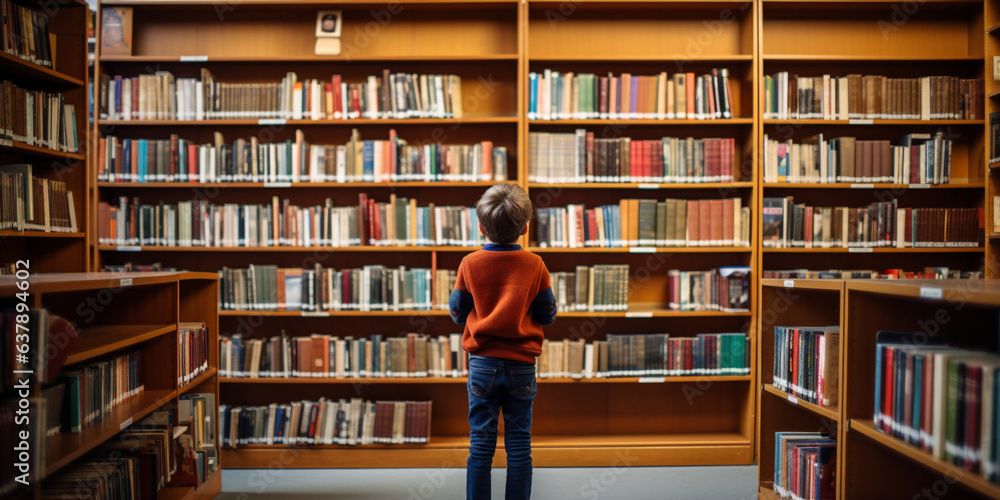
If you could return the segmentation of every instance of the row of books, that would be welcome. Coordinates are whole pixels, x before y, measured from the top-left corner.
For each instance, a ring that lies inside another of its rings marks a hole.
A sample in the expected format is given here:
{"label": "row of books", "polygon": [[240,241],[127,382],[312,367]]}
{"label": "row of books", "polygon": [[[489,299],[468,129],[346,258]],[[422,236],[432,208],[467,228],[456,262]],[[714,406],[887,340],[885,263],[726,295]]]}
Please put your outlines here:
{"label": "row of books", "polygon": [[661,202],[647,199],[624,199],[615,205],[606,205],[588,209],[582,204],[574,204],[563,207],[542,208],[536,209],[536,240],[538,246],[561,248],[602,247],[732,246],[739,247],[749,246],[751,217],[749,207],[743,207],[741,198],[701,200],[668,199]]}
{"label": "row of books", "polygon": [[[63,392],[65,400],[57,395],[46,398],[49,406],[58,405],[63,402],[62,412],[50,408],[49,415],[62,415],[61,428],[63,432],[78,433],[92,425],[101,423],[116,408],[124,404],[144,391],[143,352],[137,350],[116,355],[106,360],[92,363],[82,367],[64,370],[60,374],[60,384],[53,387],[65,387],[60,391],[49,392],[50,394]],[[55,422],[50,422],[50,429],[55,428]]]}
{"label": "row of books", "polygon": [[628,310],[628,301],[630,276],[628,264],[608,264],[589,266],[576,266],[575,272],[550,272],[551,285],[555,296],[558,311],[616,312]]}
{"label": "row of books", "polygon": [[921,271],[906,271],[902,269],[885,269],[881,271],[873,270],[812,270],[802,269],[780,270],[762,270],[762,279],[911,279],[983,279],[985,274],[981,271],[964,271],[941,266],[942,267],[926,267]]}
{"label": "row of books", "polygon": [[704,271],[689,271],[669,270],[668,275],[668,308],[672,310],[695,311],[750,312],[750,268],[745,266],[730,266]]}
{"label": "row of books", "polygon": [[774,337],[773,385],[778,389],[798,398],[822,406],[838,406],[839,368],[839,327],[796,327],[774,326]]}
{"label": "row of books", "polygon": [[606,339],[586,343],[583,339],[543,340],[542,351],[536,363],[539,378],[586,378],[663,376],[728,375],[744,375],[749,373],[749,358],[748,337],[743,333],[707,333],[688,338],[676,337],[664,333],[652,334],[606,335]]}
{"label": "row of books", "polygon": [[655,75],[634,75],[626,73],[616,76],[609,72],[606,77],[590,73],[559,72],[550,69],[529,73],[529,120],[591,119],[727,119],[733,117],[728,68],[713,68],[710,74],[678,73],[669,76],[665,71]]}
{"label": "row of books", "polygon": [[183,322],[178,324],[178,388],[187,385],[208,370],[210,346],[209,341],[209,331],[205,323],[195,322]]}
{"label": "row of books", "polygon": [[104,201],[98,204],[98,240],[100,245],[120,245],[203,247],[245,247],[314,246],[337,247],[368,245],[373,246],[474,246],[483,244],[486,240],[478,230],[478,218],[474,207],[431,205],[418,208],[416,199],[398,197],[391,193],[389,202],[375,202],[362,193],[358,206],[334,206],[328,197],[324,205],[301,207],[273,196],[268,204],[212,204],[204,200],[181,201],[176,204],[143,204],[136,198],[119,197],[117,206]]}
{"label": "row of books", "polygon": [[297,182],[344,182],[445,181],[502,181],[507,179],[508,161],[507,148],[488,141],[467,145],[417,142],[411,145],[390,129],[388,139],[363,140],[355,128],[346,144],[310,144],[301,130],[296,130],[295,138],[280,142],[262,142],[257,137],[239,138],[228,144],[220,132],[214,132],[212,143],[200,144],[171,133],[169,139],[134,139],[105,136],[98,140],[97,177],[100,182],[164,182],[187,183],[252,182],[276,183]]}
{"label": "row of books", "polygon": [[773,484],[775,493],[781,498],[790,498],[798,500],[833,500],[836,496],[836,441],[829,436],[816,432],[776,432],[774,447],[774,469]]}
{"label": "row of books", "polygon": [[0,202],[0,229],[7,230],[53,232],[77,232],[75,205],[72,191],[68,191],[66,182],[33,176],[31,164],[8,164],[0,166],[0,194],[3,198]]}
{"label": "row of books", "polygon": [[915,133],[904,136],[899,145],[891,145],[888,140],[861,140],[854,137],[839,137],[826,140],[822,134],[803,139],[801,143],[794,143],[792,139],[783,142],[771,139],[765,134],[763,163],[764,183],[807,183],[872,182],[928,184],[948,184],[950,176],[952,140],[944,138],[944,133],[939,131],[934,134],[926,133]]}
{"label": "row of books", "polygon": [[786,72],[764,76],[764,119],[815,119],[836,120],[859,119],[900,119],[923,120],[984,119],[983,79],[967,79],[949,76],[926,76],[914,78],[891,78],[881,75],[869,75],[851,74],[841,77],[825,74],[821,76],[800,76]]}
{"label": "row of books", "polygon": [[271,445],[349,445],[426,443],[430,441],[432,401],[368,401],[357,398],[334,400],[321,398],[317,401],[304,400],[283,404],[272,403],[266,406],[220,406],[220,431],[223,446],[231,448],[252,444]]}
{"label": "row of books", "polygon": [[989,131],[990,137],[989,141],[990,145],[989,163],[995,163],[1000,162],[1000,112],[991,112],[989,115]]}
{"label": "row of books", "polygon": [[49,68],[53,67],[50,38],[49,27],[49,18],[45,12],[20,5],[11,0],[0,0],[0,16],[4,21],[0,27],[2,34],[0,41],[0,47],[5,52],[35,64]]}
{"label": "row of books", "polygon": [[596,137],[594,132],[578,128],[574,133],[529,132],[529,181],[540,183],[646,182],[679,183],[732,182],[734,177],[735,138],[707,138],[703,139],[668,137],[651,140],[644,140],[621,137],[616,138]]}
{"label": "row of books", "polygon": [[[182,469],[187,475],[172,478],[171,486],[198,486],[219,468],[218,450],[219,440],[217,436],[218,410],[215,392],[182,394],[178,399],[177,415],[179,424],[188,428],[178,441],[181,446],[180,453],[185,454],[188,465]],[[190,474],[193,464],[194,474]]]}
{"label": "row of books", "polygon": [[924,247],[980,247],[983,236],[981,230],[982,208],[899,208],[896,201],[875,203],[863,208],[833,207],[814,207],[795,202],[792,196],[781,198],[763,198],[762,246],[766,248],[829,248]]}
{"label": "row of books", "polygon": [[960,349],[944,345],[939,337],[920,333],[878,332],[876,342],[874,421],[877,429],[929,452],[936,458],[948,461],[971,472],[980,474],[995,483],[1000,483],[1000,358],[996,354]]}
{"label": "row of books", "polygon": [[397,338],[374,333],[370,338],[358,338],[324,334],[288,337],[283,330],[281,335],[265,339],[245,338],[240,334],[219,337],[219,376],[237,378],[389,378],[412,377],[462,377],[468,374],[467,356],[461,344],[461,333],[435,337],[411,332]]}
{"label": "row of books", "polygon": [[64,94],[23,88],[6,79],[0,79],[0,145],[10,145],[15,142],[57,151],[75,153],[79,150],[75,106],[65,102]]}
{"label": "row of books", "polygon": [[202,68],[198,78],[178,78],[166,70],[134,77],[102,74],[100,78],[99,117],[105,120],[163,120],[266,119],[322,120],[343,119],[462,118],[462,83],[459,75],[392,73],[386,68],[381,76],[371,75],[359,82],[350,83],[337,73],[328,81],[317,79],[300,79],[296,73],[288,71],[279,83],[226,83],[218,81],[208,69]]}
{"label": "row of books", "polygon": [[342,269],[324,268],[317,264],[314,269],[279,268],[275,265],[251,265],[247,269],[224,267],[220,272],[220,309],[227,310],[271,311],[391,311],[430,310],[434,308],[445,308],[455,280],[455,271],[420,268],[388,268],[382,265],[369,265],[359,269]]}

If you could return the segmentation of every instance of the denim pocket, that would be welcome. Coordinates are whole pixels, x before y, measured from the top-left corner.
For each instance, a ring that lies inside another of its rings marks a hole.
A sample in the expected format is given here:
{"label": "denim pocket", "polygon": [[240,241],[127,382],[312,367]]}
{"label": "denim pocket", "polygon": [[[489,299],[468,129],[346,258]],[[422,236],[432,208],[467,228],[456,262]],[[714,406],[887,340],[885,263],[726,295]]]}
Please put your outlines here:
{"label": "denim pocket", "polygon": [[485,397],[492,391],[496,374],[496,368],[477,367],[469,366],[468,386],[470,393],[477,397]]}
{"label": "denim pocket", "polygon": [[519,399],[530,399],[535,396],[537,389],[535,371],[535,367],[526,369],[524,368],[510,369],[510,393],[515,397]]}

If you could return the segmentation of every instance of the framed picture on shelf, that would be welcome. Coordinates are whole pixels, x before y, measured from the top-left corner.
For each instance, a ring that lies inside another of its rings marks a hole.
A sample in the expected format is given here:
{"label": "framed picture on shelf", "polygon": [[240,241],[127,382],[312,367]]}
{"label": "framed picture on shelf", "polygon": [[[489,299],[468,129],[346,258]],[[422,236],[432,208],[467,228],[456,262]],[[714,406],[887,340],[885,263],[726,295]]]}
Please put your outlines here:
{"label": "framed picture on shelf", "polygon": [[315,35],[317,38],[334,37],[340,37],[341,33],[342,15],[341,11],[318,11],[317,16],[316,31]]}

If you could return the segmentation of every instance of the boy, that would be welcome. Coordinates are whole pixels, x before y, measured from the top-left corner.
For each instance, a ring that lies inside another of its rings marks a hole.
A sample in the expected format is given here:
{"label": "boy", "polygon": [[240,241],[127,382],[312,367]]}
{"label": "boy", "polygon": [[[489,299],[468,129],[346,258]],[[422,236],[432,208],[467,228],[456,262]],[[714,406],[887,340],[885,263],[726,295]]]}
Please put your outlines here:
{"label": "boy", "polygon": [[475,205],[481,232],[491,243],[464,258],[459,266],[455,290],[450,295],[449,307],[452,320],[464,326],[463,348],[470,353],[468,383],[470,438],[470,456],[467,463],[467,500],[489,499],[491,492],[491,467],[496,446],[498,417],[502,408],[505,424],[505,445],[507,457],[506,500],[530,498],[532,471],[530,435],[533,401],[536,393],[535,358],[540,355],[543,336],[541,326],[552,324],[556,315],[556,306],[548,272],[540,257],[522,249],[516,242],[527,230],[527,224],[532,212],[531,202],[523,189],[513,184],[499,184],[489,189]]}

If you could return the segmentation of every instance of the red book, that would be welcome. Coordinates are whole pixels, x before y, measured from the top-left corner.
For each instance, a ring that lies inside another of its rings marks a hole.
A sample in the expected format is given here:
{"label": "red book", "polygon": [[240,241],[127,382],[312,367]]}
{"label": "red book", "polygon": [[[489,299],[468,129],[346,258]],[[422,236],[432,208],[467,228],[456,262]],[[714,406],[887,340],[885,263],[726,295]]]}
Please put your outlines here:
{"label": "red book", "polygon": [[333,75],[332,80],[333,104],[334,113],[343,113],[342,104],[342,83],[340,75]]}
{"label": "red book", "polygon": [[893,420],[893,405],[894,397],[893,393],[894,383],[894,363],[895,349],[887,346],[883,354],[883,358],[885,361],[885,370],[882,377],[884,382],[883,395],[883,415],[882,430],[888,434],[892,435],[891,423]]}
{"label": "red book", "polygon": [[686,73],[685,86],[687,95],[686,97],[687,115],[689,119],[694,117],[696,107],[695,106],[695,86],[697,83],[694,73],[688,72],[690,73]]}
{"label": "red book", "polygon": [[970,471],[978,473],[980,465],[980,449],[981,433],[980,424],[981,404],[980,391],[982,376],[982,367],[971,363],[967,365],[964,388],[966,405],[965,414],[966,418],[965,431],[965,446],[971,452],[971,459],[967,454],[964,462],[964,468]]}

